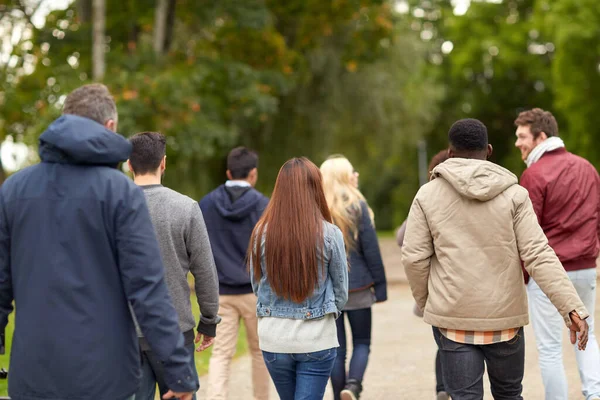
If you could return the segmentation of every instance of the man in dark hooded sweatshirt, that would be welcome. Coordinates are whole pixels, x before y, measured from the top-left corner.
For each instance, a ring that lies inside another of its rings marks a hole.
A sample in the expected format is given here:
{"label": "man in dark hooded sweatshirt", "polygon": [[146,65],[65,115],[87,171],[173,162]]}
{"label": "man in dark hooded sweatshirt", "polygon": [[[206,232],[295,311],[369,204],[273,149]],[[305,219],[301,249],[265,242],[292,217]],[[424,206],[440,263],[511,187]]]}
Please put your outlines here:
{"label": "man in dark hooded sweatshirt", "polygon": [[116,132],[118,110],[105,85],[93,84],[77,88],[66,99],[62,116],[52,123],[39,139],[40,163],[14,174],[0,188],[0,333],[5,330],[13,301],[17,310],[10,365],[9,394],[13,400],[99,400],[130,400],[138,388],[141,374],[139,346],[129,303],[150,346],[164,365],[166,383],[170,390],[165,397],[189,400],[198,388],[198,378],[192,371],[175,310],[171,303],[164,280],[164,270],[156,237],[142,190],[115,167],[129,157],[132,145]]}
{"label": "man in dark hooded sweatshirt", "polygon": [[267,400],[269,392],[269,377],[258,342],[257,329],[256,303],[245,261],[248,244],[254,227],[268,204],[268,199],[254,188],[258,177],[258,155],[242,146],[230,151],[227,160],[227,175],[228,181],[201,199],[200,205],[205,221],[219,277],[219,315],[223,318],[217,328],[217,335],[209,367],[207,400],[228,399],[228,383],[231,361],[235,353],[238,335],[239,322],[243,318],[252,360],[252,377],[255,400]]}

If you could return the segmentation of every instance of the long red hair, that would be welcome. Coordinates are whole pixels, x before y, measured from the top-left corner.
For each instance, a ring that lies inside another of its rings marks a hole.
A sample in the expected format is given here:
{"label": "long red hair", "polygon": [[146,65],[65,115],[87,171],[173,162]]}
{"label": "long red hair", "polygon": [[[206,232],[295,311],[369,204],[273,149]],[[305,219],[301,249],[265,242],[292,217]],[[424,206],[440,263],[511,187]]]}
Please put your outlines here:
{"label": "long red hair", "polygon": [[319,281],[319,254],[324,255],[323,221],[331,222],[331,216],[324,193],[321,172],[307,157],[289,159],[280,169],[269,204],[253,231],[248,251],[248,259],[252,264],[255,281],[259,281],[262,277],[261,258],[261,244],[264,236],[265,273],[272,289],[279,296],[300,303],[312,294]]}

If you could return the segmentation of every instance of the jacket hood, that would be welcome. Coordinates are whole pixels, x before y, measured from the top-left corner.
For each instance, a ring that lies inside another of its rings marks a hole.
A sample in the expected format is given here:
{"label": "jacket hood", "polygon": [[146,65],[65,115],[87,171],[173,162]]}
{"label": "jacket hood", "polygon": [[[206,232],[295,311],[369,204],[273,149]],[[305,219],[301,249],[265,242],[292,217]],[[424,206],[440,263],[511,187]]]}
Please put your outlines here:
{"label": "jacket hood", "polygon": [[39,142],[39,152],[41,161],[68,164],[97,165],[108,165],[113,166],[128,159],[132,148],[128,140],[122,136],[111,131],[100,124],[90,119],[73,115],[63,115],[54,121],[40,137]]}
{"label": "jacket hood", "polygon": [[518,180],[516,176],[506,169],[498,165],[488,161],[462,158],[451,158],[435,167],[432,173],[433,178],[440,178],[449,182],[456,191],[465,197],[482,201],[487,201],[494,198],[512,186],[518,184]]}
{"label": "jacket hood", "polygon": [[261,196],[257,191],[252,188],[250,188],[238,198],[233,203],[228,193],[225,185],[221,185],[214,193],[215,199],[215,205],[219,214],[224,218],[232,220],[238,220],[246,218],[248,215],[256,210],[257,205],[261,200]]}

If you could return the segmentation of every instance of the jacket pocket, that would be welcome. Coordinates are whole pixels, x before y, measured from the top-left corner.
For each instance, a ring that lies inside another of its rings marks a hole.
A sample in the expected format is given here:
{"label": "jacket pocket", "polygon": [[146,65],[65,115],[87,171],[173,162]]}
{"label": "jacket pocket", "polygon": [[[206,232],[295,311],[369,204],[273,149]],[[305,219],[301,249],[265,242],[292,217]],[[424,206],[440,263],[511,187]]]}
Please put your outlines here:
{"label": "jacket pocket", "polygon": [[453,341],[449,339],[440,332],[439,333],[439,346],[441,350],[448,351],[458,351],[466,346],[465,344]]}
{"label": "jacket pocket", "polygon": [[521,330],[519,330],[513,338],[506,342],[508,345],[512,346],[516,344],[519,340],[521,336]]}
{"label": "jacket pocket", "polygon": [[515,336],[515,337],[508,341],[504,342],[498,343],[498,352],[501,356],[506,357],[510,356],[524,352],[523,328],[521,328]]}
{"label": "jacket pocket", "polygon": [[309,360],[316,361],[322,361],[327,359],[331,357],[333,352],[336,350],[334,349],[327,349],[325,350],[315,352],[307,353],[306,352],[306,356]]}
{"label": "jacket pocket", "polygon": [[274,353],[263,351],[263,357],[265,362],[269,364],[270,364],[274,363],[277,359],[277,355],[278,354]]}

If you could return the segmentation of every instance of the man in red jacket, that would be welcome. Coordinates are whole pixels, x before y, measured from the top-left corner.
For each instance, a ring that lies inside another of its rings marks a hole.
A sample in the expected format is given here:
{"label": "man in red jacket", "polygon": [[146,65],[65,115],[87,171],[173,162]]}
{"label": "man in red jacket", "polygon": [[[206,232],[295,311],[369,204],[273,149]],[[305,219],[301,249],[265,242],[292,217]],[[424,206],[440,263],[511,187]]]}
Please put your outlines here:
{"label": "man in red jacket", "polygon": [[[567,151],[562,140],[558,136],[558,128],[556,120],[550,112],[536,108],[520,113],[515,121],[517,139],[515,145],[520,151],[527,168],[521,177],[521,183],[528,191],[540,224],[548,239],[567,272],[579,295],[589,312],[589,341],[586,351],[575,349],[582,385],[582,392],[587,400],[600,400],[600,352],[594,333],[594,310],[596,299],[596,261],[600,248],[599,236],[600,230],[600,178],[595,168],[586,160]],[[539,353],[539,361],[546,394],[546,400],[568,400],[567,381],[562,361],[562,318],[532,278],[528,283],[528,293],[531,316]]]}

